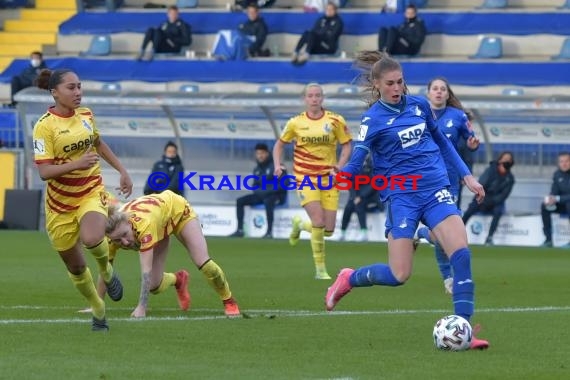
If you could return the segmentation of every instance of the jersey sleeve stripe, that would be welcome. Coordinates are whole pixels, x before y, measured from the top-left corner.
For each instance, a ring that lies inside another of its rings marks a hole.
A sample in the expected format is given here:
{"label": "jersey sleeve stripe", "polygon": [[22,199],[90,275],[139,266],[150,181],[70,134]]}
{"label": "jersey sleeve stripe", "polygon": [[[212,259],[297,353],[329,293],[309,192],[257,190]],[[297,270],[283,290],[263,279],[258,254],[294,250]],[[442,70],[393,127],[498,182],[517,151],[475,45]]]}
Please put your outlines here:
{"label": "jersey sleeve stripe", "polygon": [[38,160],[34,160],[35,164],[39,165],[44,164],[53,164],[54,160],[52,159],[42,159]]}

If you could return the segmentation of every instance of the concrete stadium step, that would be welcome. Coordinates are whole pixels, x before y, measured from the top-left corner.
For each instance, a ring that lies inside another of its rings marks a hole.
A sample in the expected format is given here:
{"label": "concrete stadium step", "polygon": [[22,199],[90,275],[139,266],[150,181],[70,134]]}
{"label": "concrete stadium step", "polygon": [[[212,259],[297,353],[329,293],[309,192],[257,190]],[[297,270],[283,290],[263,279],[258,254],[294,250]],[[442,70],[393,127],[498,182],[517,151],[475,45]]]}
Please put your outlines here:
{"label": "concrete stadium step", "polygon": [[56,33],[59,27],[60,21],[47,21],[33,20],[29,21],[23,20],[7,20],[4,26],[4,30],[8,32],[51,32]]}
{"label": "concrete stadium step", "polygon": [[28,33],[6,32],[0,32],[0,43],[5,44],[31,44],[35,43],[44,44],[56,44],[56,35],[53,33]]}
{"label": "concrete stadium step", "polygon": [[[503,53],[505,58],[520,57],[527,59],[531,57],[537,57],[541,59],[547,59],[558,53],[566,36],[541,34],[537,35],[520,36],[514,35],[492,35],[501,37],[503,41]],[[460,58],[465,59],[476,52],[480,41],[480,36],[461,36],[437,34],[428,35],[419,55],[416,59],[435,57],[448,58]],[[112,54],[130,54],[134,55],[139,51],[143,38],[143,33],[117,33],[112,35]],[[347,57],[352,57],[355,51],[363,49],[377,49],[377,35],[371,35],[356,36],[352,35],[342,35],[340,41],[339,53],[345,50]],[[75,55],[82,51],[87,50],[92,37],[91,35],[60,35],[57,40],[57,51],[61,54]],[[276,46],[281,56],[289,56],[293,51],[300,37],[299,35],[289,34],[269,34],[265,46],[271,49]],[[211,51],[215,38],[215,34],[195,34],[190,49],[200,53]]]}
{"label": "concrete stadium step", "polygon": [[36,0],[35,3],[37,9],[59,9],[76,10],[76,0]]}
{"label": "concrete stadium step", "polygon": [[23,56],[28,57],[32,51],[41,51],[43,46],[39,43],[13,44],[0,43],[0,56],[9,57],[13,58]]}
{"label": "concrete stadium step", "polygon": [[21,16],[21,20],[32,21],[58,21],[60,22],[69,18],[76,14],[75,10],[53,9],[23,9],[20,14]]}

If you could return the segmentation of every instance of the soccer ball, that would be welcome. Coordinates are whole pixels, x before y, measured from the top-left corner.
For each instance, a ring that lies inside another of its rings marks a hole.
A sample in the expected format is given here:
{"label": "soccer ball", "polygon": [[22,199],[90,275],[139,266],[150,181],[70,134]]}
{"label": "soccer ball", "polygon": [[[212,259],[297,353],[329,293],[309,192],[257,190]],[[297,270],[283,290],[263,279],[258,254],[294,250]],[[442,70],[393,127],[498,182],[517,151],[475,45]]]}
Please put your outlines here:
{"label": "soccer ball", "polygon": [[433,332],[434,343],[436,347],[441,350],[452,351],[463,351],[468,349],[472,340],[472,328],[469,322],[465,319],[457,315],[449,315],[437,321],[434,327]]}

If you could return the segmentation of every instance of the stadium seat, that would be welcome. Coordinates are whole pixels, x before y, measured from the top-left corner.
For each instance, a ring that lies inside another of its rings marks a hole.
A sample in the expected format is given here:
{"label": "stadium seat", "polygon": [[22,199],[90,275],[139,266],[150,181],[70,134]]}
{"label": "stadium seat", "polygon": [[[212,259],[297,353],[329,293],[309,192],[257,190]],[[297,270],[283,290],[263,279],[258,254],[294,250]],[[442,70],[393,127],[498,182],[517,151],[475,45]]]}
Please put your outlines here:
{"label": "stadium seat", "polygon": [[502,57],[502,39],[499,37],[483,37],[478,48],[477,52],[474,56],[470,56],[470,58],[477,59],[494,59]]}
{"label": "stadium seat", "polygon": [[107,35],[97,35],[92,38],[89,48],[86,52],[81,52],[80,55],[83,56],[108,56],[111,52],[111,37]]}
{"label": "stadium seat", "polygon": [[177,0],[176,4],[178,8],[196,8],[198,5],[198,0]]}
{"label": "stadium seat", "polygon": [[340,87],[339,87],[337,92],[340,94],[358,94],[359,91],[357,86],[342,86]]}
{"label": "stadium seat", "polygon": [[563,43],[559,54],[552,57],[550,57],[554,60],[565,59],[570,59],[570,37],[569,37],[565,39]]}
{"label": "stadium seat", "polygon": [[477,8],[482,9],[497,9],[504,8],[508,7],[508,1],[506,0],[484,0],[483,4],[479,7]]}
{"label": "stadium seat", "polygon": [[511,96],[519,96],[524,95],[524,89],[520,88],[506,88],[502,90],[502,95]]}
{"label": "stadium seat", "polygon": [[258,93],[269,94],[278,92],[278,87],[275,85],[260,85],[258,89]]}
{"label": "stadium seat", "polygon": [[566,0],[564,4],[557,8],[558,9],[570,9],[570,0]]}
{"label": "stadium seat", "polygon": [[197,85],[188,84],[184,84],[180,86],[179,90],[180,92],[191,93],[195,93],[199,92],[199,86]]}
{"label": "stadium seat", "polygon": [[122,88],[120,83],[104,83],[101,88],[104,91],[115,91],[120,92]]}

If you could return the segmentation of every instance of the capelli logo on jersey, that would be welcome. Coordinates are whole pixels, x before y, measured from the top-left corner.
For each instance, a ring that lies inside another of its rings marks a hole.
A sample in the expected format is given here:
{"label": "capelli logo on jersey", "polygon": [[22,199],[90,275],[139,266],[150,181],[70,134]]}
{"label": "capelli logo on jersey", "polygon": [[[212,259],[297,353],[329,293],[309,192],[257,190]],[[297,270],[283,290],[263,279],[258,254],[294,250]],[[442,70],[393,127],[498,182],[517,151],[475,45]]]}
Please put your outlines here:
{"label": "capelli logo on jersey", "polygon": [[89,147],[93,145],[93,136],[91,136],[87,139],[78,141],[68,145],[64,146],[63,151],[67,153],[77,150],[81,150]]}
{"label": "capelli logo on jersey", "polygon": [[402,148],[407,148],[416,144],[419,142],[422,136],[425,129],[426,123],[421,123],[414,126],[405,129],[398,132],[398,135],[400,139],[402,144]]}
{"label": "capelli logo on jersey", "polygon": [[327,135],[322,135],[324,136],[314,137],[301,137],[301,142],[304,143],[316,144],[325,143],[329,143],[330,141],[330,137]]}

